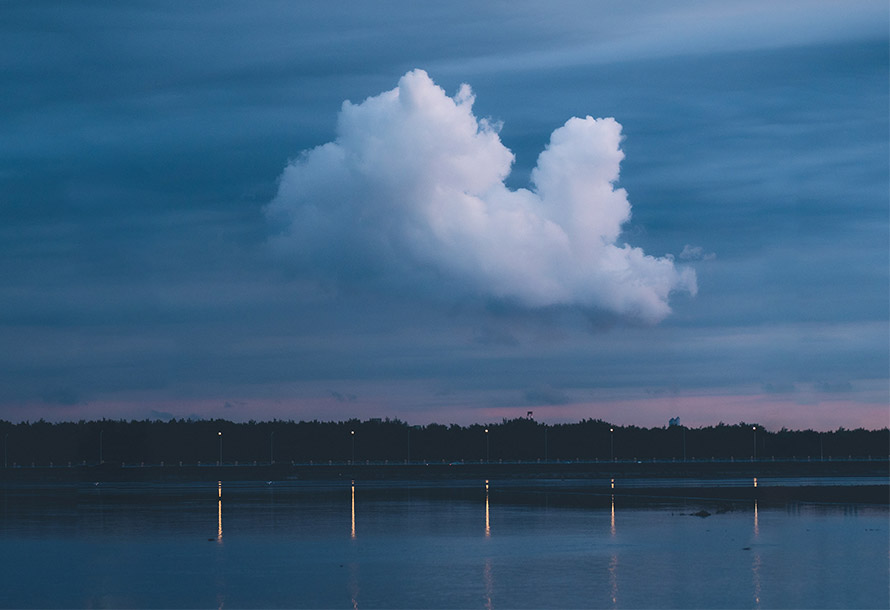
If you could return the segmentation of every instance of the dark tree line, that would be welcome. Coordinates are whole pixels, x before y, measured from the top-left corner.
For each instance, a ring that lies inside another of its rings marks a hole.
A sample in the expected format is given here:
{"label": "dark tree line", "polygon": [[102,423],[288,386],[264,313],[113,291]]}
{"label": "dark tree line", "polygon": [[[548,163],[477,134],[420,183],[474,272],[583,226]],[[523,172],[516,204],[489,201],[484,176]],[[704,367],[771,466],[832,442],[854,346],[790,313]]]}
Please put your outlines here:
{"label": "dark tree line", "polygon": [[658,428],[613,425],[603,421],[590,419],[571,424],[543,424],[530,419],[513,419],[487,425],[440,425],[412,426],[399,420],[279,421],[236,423],[223,420],[179,421],[133,421],[109,420],[53,423],[42,421],[13,424],[0,420],[4,466],[59,465],[105,462],[146,463],[232,463],[381,461],[455,461],[685,459],[751,459],[752,455],[762,459],[807,458],[887,457],[890,453],[889,430],[842,429],[828,432],[782,430],[769,432],[758,425],[744,423],[693,428],[676,425]]}

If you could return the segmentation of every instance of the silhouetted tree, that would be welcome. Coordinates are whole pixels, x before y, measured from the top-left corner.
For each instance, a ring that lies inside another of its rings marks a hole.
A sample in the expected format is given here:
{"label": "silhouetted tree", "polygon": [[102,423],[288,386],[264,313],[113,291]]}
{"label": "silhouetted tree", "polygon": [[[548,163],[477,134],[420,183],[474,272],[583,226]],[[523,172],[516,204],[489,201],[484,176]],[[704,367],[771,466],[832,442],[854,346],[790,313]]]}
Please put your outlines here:
{"label": "silhouetted tree", "polygon": [[232,422],[224,420],[104,420],[52,423],[42,420],[14,424],[0,420],[0,436],[7,465],[65,465],[69,463],[152,463],[214,463],[219,459],[221,438],[223,461],[245,463],[292,462],[344,462],[352,459],[353,447],[356,461],[419,461],[483,461],[488,453],[492,461],[576,460],[638,459],[682,459],[685,445],[687,459],[751,459],[755,445],[759,459],[805,458],[887,457],[890,453],[890,430],[840,429],[829,432],[782,430],[770,432],[758,424],[743,423],[693,428],[678,425],[656,428],[613,425],[599,419],[588,419],[572,424],[543,424],[526,417],[486,424],[411,426],[397,419],[348,420],[335,422],[307,421]]}

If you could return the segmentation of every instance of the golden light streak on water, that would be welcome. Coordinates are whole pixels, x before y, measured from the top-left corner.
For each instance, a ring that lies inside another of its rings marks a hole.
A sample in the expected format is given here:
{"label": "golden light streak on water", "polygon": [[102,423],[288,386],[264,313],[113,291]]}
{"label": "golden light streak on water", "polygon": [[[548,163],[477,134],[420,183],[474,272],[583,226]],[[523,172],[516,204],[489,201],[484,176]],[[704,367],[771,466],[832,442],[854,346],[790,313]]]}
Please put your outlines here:
{"label": "golden light streak on water", "polygon": [[756,477],[754,477],[753,480],[753,485],[755,488],[758,487],[758,482]]}
{"label": "golden light streak on water", "polygon": [[485,498],[485,535],[487,538],[491,536],[490,523],[490,517],[489,494],[489,487],[488,480],[486,480],[485,487],[486,491]]}
{"label": "golden light streak on water", "polygon": [[755,499],[754,508],[754,534],[755,538],[759,536],[759,524],[758,505]]}
{"label": "golden light streak on water", "polygon": [[355,500],[355,490],[354,479],[351,485],[351,538],[354,539],[356,538],[356,523]]}
{"label": "golden light streak on water", "polygon": [[614,494],[611,497],[611,525],[610,529],[612,537],[615,537],[616,533],[615,510]]}
{"label": "golden light streak on water", "polygon": [[611,599],[614,607],[617,607],[618,601],[618,582],[617,578],[618,560],[617,554],[613,554],[610,559],[609,568],[610,589]]}

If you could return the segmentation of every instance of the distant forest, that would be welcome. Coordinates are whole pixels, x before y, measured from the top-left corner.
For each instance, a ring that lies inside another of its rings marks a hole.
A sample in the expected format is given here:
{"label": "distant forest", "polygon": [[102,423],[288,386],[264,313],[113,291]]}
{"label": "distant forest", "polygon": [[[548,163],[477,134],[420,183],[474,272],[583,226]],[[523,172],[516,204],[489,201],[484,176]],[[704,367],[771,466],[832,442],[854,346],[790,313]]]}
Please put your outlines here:
{"label": "distant forest", "polygon": [[694,428],[676,425],[658,428],[613,425],[603,421],[590,419],[571,424],[545,424],[529,419],[511,419],[488,425],[438,425],[412,426],[399,420],[379,419],[332,422],[308,421],[281,421],[236,423],[223,420],[122,421],[110,420],[54,423],[43,421],[20,423],[0,422],[4,467],[60,465],[103,462],[187,464],[231,463],[310,462],[458,461],[617,460],[672,459],[676,460],[806,458],[817,459],[869,457],[887,458],[890,453],[890,430],[840,429],[829,432],[781,430],[768,432],[759,425],[743,423]]}

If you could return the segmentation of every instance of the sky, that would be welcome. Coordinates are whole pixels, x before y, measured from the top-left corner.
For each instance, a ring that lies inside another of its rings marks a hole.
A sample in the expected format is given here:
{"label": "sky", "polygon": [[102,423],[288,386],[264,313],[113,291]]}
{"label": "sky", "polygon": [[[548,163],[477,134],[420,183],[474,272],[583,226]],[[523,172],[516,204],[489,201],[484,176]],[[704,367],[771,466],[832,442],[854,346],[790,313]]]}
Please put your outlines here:
{"label": "sky", "polygon": [[619,425],[664,426],[674,416],[687,426],[748,422],[776,429],[881,428],[890,425],[890,15],[886,1],[740,0],[493,2],[65,2],[4,1],[0,7],[0,418],[8,421],[193,418],[327,420],[398,418],[411,424],[488,423],[527,415],[548,424],[599,418]]}

